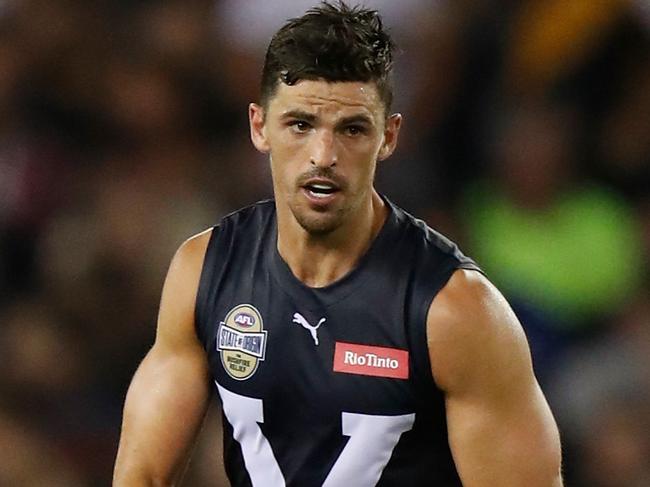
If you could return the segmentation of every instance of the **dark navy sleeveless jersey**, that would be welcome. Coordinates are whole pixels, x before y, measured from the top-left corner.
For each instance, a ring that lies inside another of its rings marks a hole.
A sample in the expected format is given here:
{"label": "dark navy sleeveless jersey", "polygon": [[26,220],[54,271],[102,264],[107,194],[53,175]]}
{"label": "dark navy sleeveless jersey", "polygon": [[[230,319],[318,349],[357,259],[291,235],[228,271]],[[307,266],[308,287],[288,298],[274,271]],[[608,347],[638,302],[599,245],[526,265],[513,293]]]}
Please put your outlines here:
{"label": "dark navy sleeveless jersey", "polygon": [[448,445],[443,395],[433,381],[427,348],[425,323],[432,300],[457,268],[478,269],[453,243],[386,200],[390,214],[373,243],[354,270],[338,281],[324,288],[309,288],[297,279],[278,253],[276,215],[273,201],[262,202],[225,217],[214,229],[206,253],[198,292],[196,313],[197,333],[206,350],[213,379],[224,412],[224,451],[226,471],[233,486],[280,487],[460,486]]}

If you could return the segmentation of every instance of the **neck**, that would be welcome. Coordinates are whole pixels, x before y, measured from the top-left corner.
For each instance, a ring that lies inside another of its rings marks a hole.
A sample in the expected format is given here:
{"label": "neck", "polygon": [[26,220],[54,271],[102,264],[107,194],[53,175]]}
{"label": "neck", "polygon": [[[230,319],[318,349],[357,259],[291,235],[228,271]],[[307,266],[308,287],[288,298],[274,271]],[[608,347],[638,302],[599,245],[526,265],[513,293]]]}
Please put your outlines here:
{"label": "neck", "polygon": [[341,227],[326,235],[313,235],[305,231],[295,220],[290,212],[278,212],[278,251],[290,268],[295,277],[308,286],[317,288],[329,285],[341,278],[351,271],[367,251],[382,227],[388,213],[385,204],[373,189],[371,198],[366,205],[355,212]]}

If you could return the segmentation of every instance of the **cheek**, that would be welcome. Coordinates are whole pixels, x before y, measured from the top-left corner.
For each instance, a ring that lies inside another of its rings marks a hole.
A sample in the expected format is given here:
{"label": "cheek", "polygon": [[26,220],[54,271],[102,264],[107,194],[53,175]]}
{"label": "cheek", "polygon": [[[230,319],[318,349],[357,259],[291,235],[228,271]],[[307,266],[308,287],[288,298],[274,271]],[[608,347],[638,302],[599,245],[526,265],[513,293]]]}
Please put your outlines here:
{"label": "cheek", "polygon": [[286,146],[271,148],[270,161],[272,177],[276,190],[287,192],[293,189],[296,179],[299,175],[300,171],[300,159],[295,151],[288,150]]}
{"label": "cheek", "polygon": [[370,165],[374,166],[375,162],[378,158],[381,146],[381,141],[376,137],[370,137],[357,141],[356,143],[350,146],[350,154],[358,160],[362,160],[366,162],[365,167]]}
{"label": "cheek", "polygon": [[274,135],[269,141],[271,154],[275,160],[279,162],[283,165],[290,165],[301,158],[306,146],[305,142],[302,140],[285,133],[281,132]]}
{"label": "cheek", "polygon": [[357,148],[348,152],[347,159],[351,162],[348,166],[350,173],[355,175],[358,179],[363,180],[372,179],[374,175],[377,163],[376,160],[378,151],[371,143],[366,146]]}
{"label": "cheek", "polygon": [[376,163],[375,160],[373,160],[368,162],[368,163],[364,168],[364,172],[363,176],[365,181],[368,182],[372,183],[374,180],[376,167]]}

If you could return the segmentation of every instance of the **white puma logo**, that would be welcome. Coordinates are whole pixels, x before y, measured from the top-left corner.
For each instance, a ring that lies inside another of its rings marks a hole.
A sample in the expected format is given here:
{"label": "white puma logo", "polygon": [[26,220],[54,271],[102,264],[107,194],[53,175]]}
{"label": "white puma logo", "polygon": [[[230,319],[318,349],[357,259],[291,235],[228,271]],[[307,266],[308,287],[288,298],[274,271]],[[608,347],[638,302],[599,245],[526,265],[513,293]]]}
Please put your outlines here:
{"label": "white puma logo", "polygon": [[293,322],[298,324],[309,331],[316,345],[320,344],[317,335],[317,331],[321,324],[326,321],[326,318],[321,318],[316,326],[312,326],[302,315],[298,313],[294,313],[293,318]]}

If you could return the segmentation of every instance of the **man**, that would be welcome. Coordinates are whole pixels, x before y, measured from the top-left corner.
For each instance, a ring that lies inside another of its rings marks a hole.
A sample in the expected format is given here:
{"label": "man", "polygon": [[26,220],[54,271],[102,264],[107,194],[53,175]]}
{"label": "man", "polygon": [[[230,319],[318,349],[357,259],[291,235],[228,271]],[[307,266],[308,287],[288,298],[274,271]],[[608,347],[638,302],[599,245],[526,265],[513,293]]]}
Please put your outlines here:
{"label": "man", "polygon": [[390,113],[392,45],[375,11],[325,3],[285,25],[271,40],[263,70],[261,103],[249,105],[251,137],[256,148],[270,156],[275,197],[225,217],[219,225],[184,242],[173,259],[163,290],[156,341],[135,375],[126,399],[122,436],[115,471],[115,486],[171,485],[178,481],[203,417],[211,390],[217,393],[223,407],[226,469],[233,486],[382,486],[560,487],[560,443],[552,415],[533,375],[526,339],[505,300],[455,245],[378,194],[372,187],[376,165],[395,151],[402,116]]}

